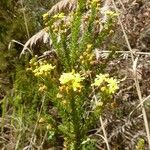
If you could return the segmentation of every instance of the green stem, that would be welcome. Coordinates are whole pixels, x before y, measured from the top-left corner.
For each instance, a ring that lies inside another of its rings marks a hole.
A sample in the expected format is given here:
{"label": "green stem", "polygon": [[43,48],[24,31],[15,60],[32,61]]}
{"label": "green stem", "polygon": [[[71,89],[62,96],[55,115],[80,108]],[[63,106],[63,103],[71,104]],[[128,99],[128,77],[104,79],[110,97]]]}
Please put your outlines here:
{"label": "green stem", "polygon": [[81,17],[82,15],[80,11],[78,11],[74,14],[73,18],[74,16],[74,20],[72,24],[71,31],[71,42],[70,47],[71,53],[70,51],[71,66],[73,67],[78,57],[78,51],[79,47],[78,42],[80,34]]}
{"label": "green stem", "polygon": [[74,130],[75,137],[74,141],[75,139],[74,143],[75,142],[74,146],[74,150],[79,150],[80,149],[81,139],[82,139],[80,129],[80,120],[77,107],[76,108],[75,97],[72,91],[71,95],[71,99],[70,106],[72,110],[71,114]]}

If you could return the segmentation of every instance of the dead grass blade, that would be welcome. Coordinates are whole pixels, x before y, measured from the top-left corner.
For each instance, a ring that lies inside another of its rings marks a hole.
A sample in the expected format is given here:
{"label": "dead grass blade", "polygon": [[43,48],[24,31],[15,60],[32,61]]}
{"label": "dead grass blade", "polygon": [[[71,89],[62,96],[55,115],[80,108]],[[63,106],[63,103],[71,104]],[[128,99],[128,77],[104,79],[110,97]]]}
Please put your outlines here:
{"label": "dead grass blade", "polygon": [[60,12],[68,12],[72,11],[76,8],[77,4],[77,0],[61,0],[61,1],[54,5],[48,12],[48,13],[50,16],[54,14],[56,14]]}
{"label": "dead grass blade", "polygon": [[[8,49],[10,49],[12,45],[12,43],[16,43],[24,47],[25,45],[20,42],[15,40],[11,40],[11,41],[8,46]],[[28,48],[25,49],[28,50],[31,55],[33,55],[32,51]]]}
{"label": "dead grass blade", "polygon": [[50,43],[51,45],[51,41],[48,32],[47,34],[47,29],[45,29],[47,28],[43,29],[30,38],[25,44],[23,49],[20,55],[20,56],[25,53],[25,51],[29,49],[28,47],[30,47],[30,48],[38,42],[36,41],[40,41],[40,40],[44,42],[45,43]]}

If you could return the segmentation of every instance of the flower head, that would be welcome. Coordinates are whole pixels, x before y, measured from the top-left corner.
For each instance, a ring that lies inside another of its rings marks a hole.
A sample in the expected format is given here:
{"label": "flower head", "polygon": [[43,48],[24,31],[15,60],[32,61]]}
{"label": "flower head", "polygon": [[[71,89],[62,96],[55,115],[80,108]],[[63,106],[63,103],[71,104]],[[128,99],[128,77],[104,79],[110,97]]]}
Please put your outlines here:
{"label": "flower head", "polygon": [[87,44],[87,49],[91,49],[92,48],[92,44]]}
{"label": "flower head", "polygon": [[40,66],[39,66],[35,69],[33,71],[34,75],[37,76],[46,76],[56,67],[51,65],[52,64],[44,63],[45,64],[41,63]]}
{"label": "flower head", "polygon": [[45,85],[41,85],[43,84],[39,85],[39,87],[38,91],[41,92],[41,93],[46,91],[47,90],[47,86]]}
{"label": "flower head", "polygon": [[45,65],[41,65],[39,68],[40,71],[44,71],[47,72],[52,70],[56,67],[54,66],[53,66],[50,64],[43,64]]}
{"label": "flower head", "polygon": [[109,89],[109,92],[110,94],[113,93],[118,89],[119,89],[118,83],[120,82],[118,81],[117,80],[112,78],[108,78],[107,81],[108,85],[107,85]]}
{"label": "flower head", "polygon": [[115,93],[117,89],[119,89],[118,83],[120,82],[115,79],[111,77],[111,79],[108,74],[99,74],[101,75],[96,75],[96,77],[93,84],[91,85],[93,86],[100,87],[101,92],[105,92],[109,94],[111,94]]}
{"label": "flower head", "polygon": [[65,17],[64,13],[59,13],[55,15],[52,17],[55,19],[61,19]]}
{"label": "flower head", "polygon": [[47,14],[49,13],[44,13],[46,14],[43,14],[42,18],[43,16],[43,20],[46,20],[49,15]]}
{"label": "flower head", "polygon": [[91,85],[94,86],[99,86],[106,80],[109,75],[107,74],[99,74],[101,75],[96,75],[96,77],[93,84]]}
{"label": "flower head", "polygon": [[82,85],[81,87],[81,82],[85,79],[82,77],[81,76],[79,73],[76,73],[73,71],[69,73],[63,73],[60,78],[61,79],[59,79],[61,84],[64,85],[65,85],[71,88],[75,91],[78,91],[76,90],[81,89]]}

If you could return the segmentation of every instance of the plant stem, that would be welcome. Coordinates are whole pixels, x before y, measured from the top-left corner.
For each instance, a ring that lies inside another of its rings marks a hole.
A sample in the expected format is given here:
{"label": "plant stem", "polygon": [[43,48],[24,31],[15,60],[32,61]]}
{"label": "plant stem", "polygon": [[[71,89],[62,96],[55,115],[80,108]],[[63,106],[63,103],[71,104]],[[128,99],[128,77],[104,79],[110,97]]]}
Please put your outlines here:
{"label": "plant stem", "polygon": [[74,146],[74,150],[79,150],[80,148],[81,141],[82,137],[81,139],[80,124],[80,119],[78,113],[78,109],[75,108],[77,108],[75,102],[75,100],[73,92],[72,91],[71,97],[70,106],[72,110],[71,114],[72,118],[73,125],[74,129],[75,138],[74,141],[75,139],[74,143],[75,142]]}

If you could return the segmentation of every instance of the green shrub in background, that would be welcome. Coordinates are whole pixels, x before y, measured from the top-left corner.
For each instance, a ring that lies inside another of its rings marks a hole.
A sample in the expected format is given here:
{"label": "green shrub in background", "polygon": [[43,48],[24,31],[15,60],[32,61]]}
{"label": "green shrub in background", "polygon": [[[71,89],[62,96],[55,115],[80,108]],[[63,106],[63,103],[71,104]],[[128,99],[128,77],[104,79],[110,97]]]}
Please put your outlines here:
{"label": "green shrub in background", "polygon": [[12,77],[16,72],[16,68],[22,66],[24,66],[24,60],[20,60],[19,57],[20,53],[22,49],[22,45],[18,44],[19,43],[12,42],[12,40],[19,41],[23,43],[28,39],[30,35],[35,33],[36,32],[40,29],[41,29],[42,23],[42,16],[41,16],[44,12],[48,11],[47,7],[51,7],[57,0],[50,1],[42,1],[36,0],[32,1],[28,0],[15,0],[17,1],[11,0],[1,0],[0,3],[0,98],[5,96],[6,92],[8,92],[12,86]]}

